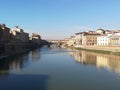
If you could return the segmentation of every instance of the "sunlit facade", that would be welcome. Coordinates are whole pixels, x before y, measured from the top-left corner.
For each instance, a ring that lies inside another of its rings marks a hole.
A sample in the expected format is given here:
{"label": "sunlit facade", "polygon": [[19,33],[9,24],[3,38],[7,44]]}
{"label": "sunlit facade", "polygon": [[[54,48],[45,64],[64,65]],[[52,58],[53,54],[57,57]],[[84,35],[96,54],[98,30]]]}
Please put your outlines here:
{"label": "sunlit facade", "polygon": [[98,36],[97,39],[97,45],[100,46],[108,46],[109,44],[109,40],[108,35],[100,35],[102,36]]}

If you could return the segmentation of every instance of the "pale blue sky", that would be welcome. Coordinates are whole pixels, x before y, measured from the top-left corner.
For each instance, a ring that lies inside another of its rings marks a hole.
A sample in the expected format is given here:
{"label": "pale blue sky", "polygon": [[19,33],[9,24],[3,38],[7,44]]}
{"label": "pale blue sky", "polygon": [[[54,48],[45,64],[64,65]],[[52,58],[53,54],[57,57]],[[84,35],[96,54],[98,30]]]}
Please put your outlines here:
{"label": "pale blue sky", "polygon": [[95,30],[100,27],[104,28],[105,29],[120,29],[120,0],[0,0],[0,23],[4,23],[9,27],[11,28],[17,25],[24,29],[25,32],[30,32],[28,33],[36,32],[40,34],[44,39],[63,39],[67,37],[69,37],[75,33],[83,31],[91,30]]}

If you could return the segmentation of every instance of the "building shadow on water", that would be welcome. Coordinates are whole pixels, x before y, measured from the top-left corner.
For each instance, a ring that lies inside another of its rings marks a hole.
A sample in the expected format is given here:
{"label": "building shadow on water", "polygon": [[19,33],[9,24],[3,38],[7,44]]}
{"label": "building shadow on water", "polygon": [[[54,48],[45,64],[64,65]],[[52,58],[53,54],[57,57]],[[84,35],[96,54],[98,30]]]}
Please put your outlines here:
{"label": "building shadow on water", "polygon": [[[35,51],[32,51],[29,53],[25,53],[20,55],[14,56],[13,56],[6,58],[0,59],[0,78],[7,77],[9,76],[11,70],[14,71],[22,70],[24,68],[28,66],[39,59],[40,58],[39,55],[39,51],[37,50],[33,50]],[[32,54],[30,53],[32,52]]]}
{"label": "building shadow on water", "polygon": [[[35,73],[31,74],[11,74],[11,71],[16,71],[16,72],[20,70],[21,70],[29,65],[33,62],[33,59],[29,59],[32,57],[28,56],[31,54],[28,53],[26,54],[25,54],[17,56],[6,58],[0,60],[0,90],[47,90],[47,82],[49,79],[49,75],[39,74],[33,74]],[[36,54],[38,52],[33,53],[35,54],[35,56],[33,55],[31,55],[35,57],[34,60],[38,59],[40,57],[36,56]]]}
{"label": "building shadow on water", "polygon": [[47,75],[27,75],[21,74],[23,75],[10,75],[9,77],[5,78],[1,78],[0,81],[0,90],[47,90],[47,82],[49,78],[49,76]]}

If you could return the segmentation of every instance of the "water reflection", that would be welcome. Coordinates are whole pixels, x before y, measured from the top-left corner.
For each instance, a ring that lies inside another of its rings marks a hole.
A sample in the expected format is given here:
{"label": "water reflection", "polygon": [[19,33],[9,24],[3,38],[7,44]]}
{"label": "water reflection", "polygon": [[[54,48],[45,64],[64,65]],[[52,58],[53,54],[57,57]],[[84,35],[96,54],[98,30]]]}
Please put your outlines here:
{"label": "water reflection", "polygon": [[33,61],[33,62],[39,60],[40,58],[40,50],[38,49],[34,50],[31,52],[31,57]]}
{"label": "water reflection", "polygon": [[[98,90],[120,90],[120,82],[119,75],[118,75],[113,72],[111,73],[105,71],[107,70],[103,69],[96,69],[96,67],[101,68],[106,68],[111,71],[115,71],[115,72],[120,73],[119,63],[120,57],[108,55],[105,55],[93,53],[82,51],[79,52],[74,50],[68,49],[69,50],[58,48],[53,48],[43,47],[43,48],[36,50],[30,52],[25,54],[14,57],[8,58],[9,59],[0,60],[0,90],[50,90]],[[94,67],[85,67],[88,65],[94,65]],[[73,61],[73,56],[74,58],[77,63]],[[82,64],[86,64],[85,65],[81,65],[77,64],[78,63]],[[70,55],[68,54],[70,51]],[[69,56],[71,55],[72,57]]]}
{"label": "water reflection", "polygon": [[100,54],[84,51],[73,51],[75,52],[70,52],[70,54],[73,58],[74,56],[74,60],[79,63],[82,64],[93,65],[97,67],[98,68],[105,68],[110,71],[113,71],[119,74],[120,74],[120,57],[118,56],[110,55]]}
{"label": "water reflection", "polygon": [[13,75],[9,76],[10,78],[3,79],[5,78],[0,79],[0,90],[46,90],[47,88],[47,82],[50,77],[47,75]]}
{"label": "water reflection", "polygon": [[23,54],[18,56],[11,57],[3,59],[0,60],[0,77],[4,77],[8,76],[11,71],[13,72],[17,72],[22,70],[22,69],[26,67],[30,64],[38,60],[39,60],[40,56],[40,52],[38,48],[37,50],[32,51],[28,53]]}
{"label": "water reflection", "polygon": [[10,70],[9,68],[9,71],[19,71],[24,68],[29,64],[29,55],[28,54],[24,54],[24,55],[17,56],[13,58],[10,59],[12,60],[8,60]]}
{"label": "water reflection", "polygon": [[3,77],[8,76],[9,72],[8,74],[9,67],[9,64],[8,63],[0,62],[0,77]]}

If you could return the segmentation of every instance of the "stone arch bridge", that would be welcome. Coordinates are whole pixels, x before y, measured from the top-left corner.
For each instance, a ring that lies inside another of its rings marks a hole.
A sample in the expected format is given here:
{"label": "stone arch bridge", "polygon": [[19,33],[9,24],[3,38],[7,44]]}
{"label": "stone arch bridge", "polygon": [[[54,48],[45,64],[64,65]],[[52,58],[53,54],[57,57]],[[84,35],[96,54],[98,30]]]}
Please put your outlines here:
{"label": "stone arch bridge", "polygon": [[64,40],[47,40],[48,42],[52,44],[56,44],[58,47],[66,43],[66,41]]}

